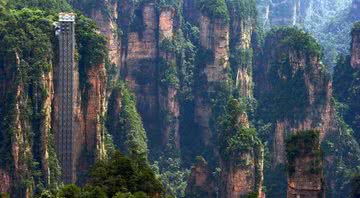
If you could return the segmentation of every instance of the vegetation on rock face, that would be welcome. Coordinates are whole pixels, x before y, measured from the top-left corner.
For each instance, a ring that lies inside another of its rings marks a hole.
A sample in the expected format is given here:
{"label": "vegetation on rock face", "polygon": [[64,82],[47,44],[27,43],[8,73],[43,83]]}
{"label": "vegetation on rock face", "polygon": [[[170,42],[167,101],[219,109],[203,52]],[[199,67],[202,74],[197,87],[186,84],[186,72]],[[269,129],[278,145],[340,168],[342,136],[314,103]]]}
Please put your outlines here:
{"label": "vegetation on rock face", "polygon": [[345,102],[348,100],[349,96],[349,89],[351,86],[353,80],[353,76],[354,70],[351,66],[351,57],[349,56],[343,57],[345,56],[339,56],[337,63],[334,69],[334,73],[337,74],[333,76],[334,97],[340,102]]}
{"label": "vegetation on rock face", "polygon": [[[315,78],[314,72],[319,69],[317,65],[315,65],[310,61],[319,59],[321,56],[321,49],[315,40],[308,34],[296,28],[278,28],[271,31],[266,38],[264,49],[264,59],[262,64],[267,64],[268,70],[267,77],[269,81],[271,91],[260,97],[260,109],[262,113],[262,117],[270,116],[265,120],[273,120],[287,118],[300,119],[304,118],[306,112],[306,108],[310,105],[307,86],[306,88],[305,76],[309,76],[311,78]],[[324,68],[320,68],[320,79],[315,83],[321,83],[326,82],[330,79]],[[315,95],[316,102],[313,104],[322,104],[325,99],[320,92]],[[304,62],[303,65],[293,62],[294,58]]]}
{"label": "vegetation on rock face", "polygon": [[[329,170],[325,169],[325,175],[328,177],[336,178],[335,181],[339,188],[334,194],[334,196],[339,196],[342,194],[350,194],[351,190],[350,188],[351,178],[352,175],[359,172],[359,166],[355,164],[360,163],[359,159],[360,151],[359,146],[360,137],[359,133],[360,129],[359,124],[359,112],[360,108],[359,103],[359,81],[360,75],[358,71],[351,66],[351,57],[342,55],[338,59],[337,63],[334,70],[333,80],[334,98],[333,105],[336,107],[337,113],[336,119],[339,124],[340,131],[340,135],[336,137],[332,134],[322,145],[325,155],[330,155],[341,156],[341,158],[337,159],[334,163],[335,170]],[[358,25],[354,25],[354,30],[357,31],[356,26]],[[335,171],[340,176],[335,176]]]}
{"label": "vegetation on rock face", "polygon": [[[147,139],[145,131],[143,125],[142,120],[136,108],[136,100],[134,94],[130,92],[125,83],[121,82],[116,82],[113,86],[112,93],[109,99],[109,105],[108,116],[106,125],[109,132],[113,137],[114,144],[121,150],[133,158],[136,159],[147,161],[148,150],[147,145]],[[115,114],[117,110],[116,108],[120,108],[121,110],[119,114]],[[116,104],[119,102],[116,100],[120,100],[120,104]]]}
{"label": "vegetation on rock face", "polygon": [[268,38],[273,39],[279,39],[276,47],[279,47],[279,49],[287,49],[294,50],[297,52],[301,53],[301,52],[309,56],[312,56],[321,57],[322,53],[322,51],[321,47],[313,37],[308,33],[295,27],[282,27],[278,28],[275,28],[270,31],[268,35]]}
{"label": "vegetation on rock face", "polygon": [[246,106],[235,99],[231,99],[228,104],[226,111],[222,117],[220,121],[219,142],[220,151],[225,158],[229,158],[231,156],[236,153],[244,153],[251,152],[252,149],[262,146],[261,141],[257,138],[256,134],[256,130],[252,128],[246,128],[243,123],[241,123],[242,116],[246,116],[245,112]]}
{"label": "vegetation on rock face", "polygon": [[[47,173],[42,172],[42,166],[44,162],[41,154],[42,144],[48,144],[42,141],[43,136],[40,129],[45,124],[44,119],[46,115],[44,111],[46,98],[49,96],[48,89],[43,83],[44,77],[48,75],[51,71],[54,58],[53,44],[54,40],[52,23],[55,17],[43,11],[35,9],[27,9],[17,10],[0,8],[0,44],[2,47],[0,50],[0,64],[1,78],[0,82],[4,88],[2,93],[0,93],[0,155],[2,156],[0,160],[0,168],[7,170],[14,171],[15,167],[14,156],[12,156],[12,145],[16,143],[20,146],[18,163],[23,164],[23,168],[27,169],[26,173],[20,173],[23,180],[13,187],[17,195],[21,196],[21,190],[34,185],[40,190],[49,185],[46,177]],[[49,134],[50,138],[48,145],[43,145],[49,147],[49,163],[51,184],[56,186],[59,178],[59,170],[52,142],[52,134]],[[24,138],[19,142],[18,132]],[[12,7],[9,2],[7,6]],[[19,90],[17,94],[15,90]],[[21,127],[17,127],[19,123]],[[15,114],[19,111],[18,115]]]}
{"label": "vegetation on rock face", "polygon": [[[359,103],[360,95],[360,72],[356,69],[352,68],[350,61],[352,60],[350,56],[343,57],[345,56],[339,56],[337,64],[334,70],[334,75],[333,79],[334,83],[334,95],[338,102],[342,104],[340,109],[338,109],[343,117],[345,121],[354,131],[354,135],[358,142],[360,141],[360,107]],[[356,23],[353,28],[353,32],[360,31],[360,23]]]}
{"label": "vegetation on rock face", "polygon": [[89,76],[87,76],[87,73],[90,68],[97,66],[100,64],[104,64],[107,57],[107,49],[106,40],[104,36],[98,34],[98,28],[95,22],[78,13],[76,17],[76,23],[75,32],[77,45],[76,45],[78,53],[78,65],[80,81],[80,85],[82,100],[83,104],[86,106],[88,98],[88,91],[91,87],[88,81]]}
{"label": "vegetation on rock face", "polygon": [[[339,134],[331,134],[323,141],[321,145],[321,149],[324,154],[324,159],[331,156],[337,156],[337,158],[333,160],[333,164],[332,167],[325,167],[324,172],[325,178],[333,178],[333,182],[337,187],[335,192],[328,190],[326,192],[328,196],[340,197],[345,194],[350,194],[351,190],[350,182],[352,175],[359,173],[360,167],[356,164],[360,164],[360,151],[359,144],[353,136],[353,132],[351,128],[347,125],[341,115],[341,111],[339,111],[336,116],[336,119],[339,125]],[[340,110],[339,103],[335,103],[336,109]]]}
{"label": "vegetation on rock face", "polygon": [[296,160],[305,157],[310,157],[313,159],[312,162],[313,163],[309,169],[309,174],[319,174],[322,169],[322,155],[320,150],[320,146],[319,131],[313,130],[309,130],[307,131],[299,131],[295,134],[292,135],[287,139],[286,144],[287,164],[288,172],[291,176],[296,170]]}
{"label": "vegetation on rock face", "polygon": [[[258,78],[256,86],[255,95],[259,102],[256,117],[256,124],[263,140],[269,146],[265,155],[265,182],[267,189],[267,195],[273,197],[284,196],[282,192],[286,192],[286,182],[285,167],[281,164],[274,168],[274,163],[272,160],[277,156],[272,156],[270,151],[276,137],[274,133],[276,126],[285,128],[278,131],[295,129],[307,119],[315,120],[314,125],[316,125],[318,116],[318,109],[324,109],[326,103],[328,88],[330,77],[321,62],[322,51],[320,46],[309,34],[296,28],[277,28],[270,31],[265,40],[262,55],[260,58],[259,69],[255,71]],[[313,92],[313,97],[308,95]],[[308,88],[314,86],[314,89]],[[263,83],[264,79],[267,82]]]}
{"label": "vegetation on rock face", "polygon": [[[323,51],[318,43],[307,33],[295,28],[281,28],[270,31],[263,49],[257,43],[259,49],[238,49],[237,39],[243,39],[238,35],[230,35],[230,62],[233,78],[238,68],[246,68],[250,78],[252,65],[264,60],[268,62],[270,68],[267,75],[271,92],[258,98],[260,116],[256,117],[249,114],[257,107],[256,101],[243,99],[232,99],[238,95],[229,76],[229,82],[214,82],[208,83],[205,74],[207,65],[214,62],[216,51],[202,48],[199,37],[201,33],[198,27],[182,18],[183,10],[182,1],[172,0],[162,0],[156,1],[140,0],[118,1],[119,5],[116,11],[119,17],[115,21],[120,28],[116,31],[122,39],[122,51],[127,50],[129,42],[128,32],[138,32],[142,43],[145,26],[143,5],[153,2],[157,13],[163,9],[175,9],[174,26],[174,38],[160,41],[157,26],[154,41],[158,41],[158,54],[164,53],[171,58],[165,59],[158,55],[153,59],[140,61],[141,71],[137,71],[133,76],[140,84],[155,80],[156,86],[155,97],[165,96],[169,89],[177,90],[177,99],[180,103],[180,141],[181,149],[176,148],[174,142],[174,134],[170,134],[169,143],[160,151],[155,149],[148,153],[147,139],[142,120],[136,108],[136,99],[125,83],[116,81],[110,91],[106,126],[118,148],[129,157],[116,152],[107,160],[98,162],[89,175],[89,180],[86,186],[82,188],[72,185],[65,186],[57,192],[52,193],[58,186],[60,173],[50,133],[49,153],[50,185],[42,169],[41,142],[40,128],[44,117],[44,100],[50,94],[42,82],[43,76],[51,73],[56,60],[57,41],[53,33],[53,22],[57,21],[57,12],[73,10],[65,0],[0,0],[0,83],[0,105],[0,169],[13,172],[14,162],[11,150],[15,140],[16,124],[16,103],[19,103],[21,125],[24,144],[19,147],[21,155],[19,160],[26,166],[26,170],[15,190],[33,187],[37,193],[50,186],[50,191],[43,191],[42,197],[104,197],[137,198],[168,194],[183,197],[186,186],[187,170],[196,155],[210,156],[208,167],[218,175],[218,159],[214,159],[213,150],[218,149],[221,158],[240,166],[244,164],[241,160],[237,161],[239,155],[248,153],[258,155],[263,146],[252,124],[259,126],[258,131],[265,141],[272,141],[273,121],[288,119],[295,122],[301,121],[309,110],[309,91],[306,85],[305,75],[312,81],[329,82],[320,63],[320,76],[313,75],[310,59],[321,59]],[[352,69],[348,57],[340,58],[334,74],[334,91],[338,113],[339,134],[332,134],[323,141],[322,148],[327,156],[336,156],[332,170],[324,170],[327,177],[335,178],[335,186],[341,186],[337,197],[342,196],[343,188],[349,193],[349,179],[352,174],[359,171],[359,146],[352,136],[353,132],[360,140],[359,112],[360,74]],[[89,87],[87,72],[91,68],[107,61],[107,43],[105,38],[99,34],[95,22],[77,13],[76,34],[82,99],[86,105]],[[239,27],[247,19],[256,22],[256,0],[194,0],[199,11],[213,22],[226,24],[239,21]],[[318,135],[315,131],[306,131],[290,137],[287,142],[288,169],[292,174],[294,170],[294,159],[302,155],[311,154],[320,159]],[[343,17],[325,30],[338,35],[315,34],[325,48],[327,57],[333,57],[333,46],[344,50],[343,44],[347,38],[343,32],[350,32],[349,23],[342,24]],[[210,127],[214,133],[209,148],[198,144],[202,141],[195,122],[197,96],[201,97],[211,110]],[[72,0],[73,7],[80,8],[89,16],[95,11],[101,10],[105,17],[110,17],[114,10],[106,5],[105,1],[83,0]],[[281,165],[265,175],[269,198],[274,191],[286,192],[286,182],[270,182],[285,176],[285,166]],[[160,111],[159,118],[160,125],[167,126],[174,121],[168,110]],[[288,1],[286,5],[274,11],[273,15],[281,15],[283,11],[289,11],[293,1]],[[302,57],[305,62],[304,68],[296,68],[293,57]],[[324,102],[323,91],[315,96],[315,104]],[[156,74],[152,76],[147,74],[143,68],[155,68]],[[317,160],[311,170],[315,174],[318,170],[319,162]],[[248,127],[242,122],[247,113],[250,120]],[[360,23],[356,23],[352,32],[360,31]],[[154,137],[149,136],[152,143],[161,132],[161,128]],[[354,190],[358,188],[358,180],[353,180]],[[150,170],[148,163],[148,154],[153,163]],[[272,157],[268,149],[265,155],[268,159]],[[17,87],[21,88],[20,96],[16,96]],[[166,190],[162,188],[161,182],[165,184]],[[256,193],[247,197],[258,197]],[[141,91],[148,88],[140,86]],[[259,36],[258,32],[250,36]],[[264,165],[269,168],[269,163]]]}
{"label": "vegetation on rock face", "polygon": [[[15,0],[1,2],[0,11],[1,25],[0,40],[2,47],[0,51],[0,67],[2,78],[1,84],[7,86],[8,90],[1,94],[0,114],[3,119],[0,123],[0,156],[0,168],[14,172],[14,161],[11,150],[12,145],[18,145],[21,149],[19,153],[19,162],[21,169],[16,177],[21,177],[22,181],[13,180],[13,189],[14,195],[22,196],[26,188],[33,188],[35,194],[46,188],[56,188],[60,179],[60,170],[55,152],[53,141],[53,135],[48,127],[50,124],[46,112],[49,106],[45,106],[45,100],[50,96],[51,84],[47,85],[47,78],[51,78],[51,73],[57,58],[57,41],[55,37],[53,23],[58,20],[58,11],[70,11],[71,7],[64,1],[40,0]],[[103,62],[106,55],[106,40],[97,34],[95,23],[87,19],[79,14],[77,22],[78,45],[80,54],[80,70]],[[15,129],[16,114],[16,103],[20,105],[19,123],[21,123],[21,128]],[[15,132],[20,133],[22,140],[15,138]],[[44,148],[48,150],[47,156],[43,156]],[[80,79],[87,79],[83,72]],[[19,96],[17,99],[15,90],[19,90]],[[43,168],[48,165],[49,171]]]}
{"label": "vegetation on rock face", "polygon": [[256,5],[256,0],[229,0],[225,2],[227,2],[228,8],[229,10],[233,10],[236,17],[234,18],[244,20],[249,20],[247,19],[253,20],[255,19],[257,14]]}
{"label": "vegetation on rock face", "polygon": [[229,15],[227,7],[225,0],[196,0],[196,2],[197,6],[200,11],[211,19],[213,20],[220,19],[225,21],[226,22],[230,21],[229,20]]}

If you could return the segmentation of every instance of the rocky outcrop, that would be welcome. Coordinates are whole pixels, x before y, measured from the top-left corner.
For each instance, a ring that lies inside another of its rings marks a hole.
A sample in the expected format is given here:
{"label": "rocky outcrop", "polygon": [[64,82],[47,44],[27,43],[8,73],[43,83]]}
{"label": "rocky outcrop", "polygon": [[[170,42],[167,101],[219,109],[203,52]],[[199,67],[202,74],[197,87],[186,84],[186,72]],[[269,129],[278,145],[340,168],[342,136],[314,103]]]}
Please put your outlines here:
{"label": "rocky outcrop", "polygon": [[[107,38],[108,51],[109,59],[110,63],[116,66],[115,69],[118,71],[120,70],[121,62],[121,39],[118,37],[121,36],[120,28],[117,23],[118,17],[118,2],[114,1],[104,0],[101,4],[102,9],[97,8],[92,10],[90,16],[97,24],[99,28],[100,33]],[[115,78],[117,78],[120,73],[116,72]],[[108,13],[104,10],[108,10]]]}
{"label": "rocky outcrop", "polygon": [[[25,132],[30,130],[29,120],[25,119],[22,111],[26,106],[25,91],[23,85],[18,85],[16,88],[16,97],[15,110],[14,108],[15,114],[14,127],[15,127],[13,139],[12,150],[11,152],[13,157],[14,169],[12,173],[13,175],[13,184],[20,184],[21,186],[19,191],[13,191],[12,195],[30,198],[33,190],[31,183],[33,183],[33,179],[29,173],[31,171],[31,167],[28,166],[27,161],[23,158],[31,158],[32,154],[30,145],[27,139],[29,134]],[[29,180],[30,184],[26,185],[21,185],[21,181],[24,177]]]}
{"label": "rocky outcrop", "polygon": [[[107,38],[110,62],[117,66],[115,69],[115,76],[108,76],[109,80],[117,80],[121,73],[121,79],[125,79],[131,89],[135,93],[137,100],[137,107],[144,122],[144,125],[149,137],[151,145],[160,145],[164,146],[169,143],[169,139],[174,139],[177,148],[180,148],[179,121],[180,110],[177,94],[177,87],[169,87],[162,89],[159,84],[159,78],[161,71],[159,71],[159,58],[172,65],[176,63],[176,57],[173,52],[169,53],[159,49],[159,47],[164,39],[170,40],[174,39],[173,35],[176,30],[175,25],[178,14],[174,8],[170,7],[158,8],[156,4],[151,1],[144,3],[136,3],[132,1],[119,1],[113,2],[104,0],[97,2],[99,9],[95,7],[90,10],[83,10],[96,21],[102,34]],[[81,8],[81,5],[74,6]]]}
{"label": "rocky outcrop", "polygon": [[[166,82],[167,85],[159,89],[159,99],[160,111],[164,113],[162,124],[162,145],[165,146],[168,144],[175,144],[176,149],[180,149],[179,119],[180,115],[180,104],[178,99],[178,95],[179,83]],[[163,8],[160,10],[159,23],[159,44],[160,46],[164,45],[164,42],[174,42],[175,38],[174,34],[175,28],[175,16],[176,14],[174,8]],[[177,70],[176,55],[175,53],[160,47],[159,53],[160,58],[167,63],[164,64],[165,68],[159,68],[165,70],[165,74],[164,78],[166,79],[167,71],[172,71],[173,75],[177,77]],[[160,73],[164,72],[164,71],[160,71]]]}
{"label": "rocky outcrop", "polygon": [[121,65],[121,34],[122,36],[121,28],[118,24],[118,16],[120,7],[118,1],[104,0],[100,0],[95,2],[89,1],[85,2],[81,1],[70,1],[69,3],[75,8],[82,11],[87,17],[89,17],[95,21],[99,29],[99,33],[105,36],[107,41],[108,53],[108,58],[109,62],[113,68],[112,68],[116,73],[111,76],[115,79],[119,77],[119,72]]}
{"label": "rocky outcrop", "polygon": [[227,78],[226,68],[228,67],[229,53],[229,27],[223,20],[219,19],[210,19],[209,17],[202,15],[200,18],[200,40],[202,47],[206,49],[206,50],[210,50],[213,56],[213,60],[206,65],[203,72],[206,77],[207,82],[211,83],[214,82],[226,82]]}
{"label": "rocky outcrop", "polygon": [[53,79],[53,75],[50,71],[48,74],[42,76],[42,82],[41,80],[42,86],[48,92],[47,97],[44,98],[44,104],[42,108],[43,115],[42,120],[40,126],[41,137],[41,141],[42,143],[40,148],[41,154],[41,168],[43,175],[43,179],[47,185],[51,183],[52,178],[51,178],[49,161],[50,149],[52,142],[53,144],[53,139],[50,138],[52,133],[51,131],[52,127],[51,125],[52,123],[52,102],[54,94]]}
{"label": "rocky outcrop", "polygon": [[292,136],[288,141],[286,145],[287,149],[288,173],[288,183],[287,198],[297,198],[298,196],[302,196],[312,198],[324,197],[324,193],[322,164],[322,160],[321,156],[319,135],[317,131],[298,131],[296,135]]}
{"label": "rocky outcrop", "polygon": [[212,115],[211,103],[205,95],[216,90],[216,84],[218,85],[226,83],[228,79],[227,68],[228,68],[229,52],[229,26],[220,19],[211,19],[203,14],[200,19],[200,37],[201,47],[205,50],[203,59],[205,62],[203,67],[199,75],[203,81],[201,82],[202,86],[198,94],[195,99],[195,122],[199,127],[202,138],[201,139],[205,145],[209,145],[213,134],[210,124],[210,122]]}
{"label": "rocky outcrop", "polygon": [[251,129],[249,126],[249,122],[246,113],[238,100],[233,100],[228,103],[226,114],[224,114],[225,120],[221,121],[221,134],[219,134],[219,143],[221,176],[220,197],[229,198],[234,198],[246,196],[265,197],[263,190],[262,192],[263,178],[263,165],[264,153],[263,146],[260,140],[257,138],[255,129]]}
{"label": "rocky outcrop", "polygon": [[104,148],[105,140],[105,133],[103,123],[102,123],[105,116],[106,94],[106,85],[107,79],[105,67],[105,64],[100,64],[93,67],[87,72],[87,76],[90,87],[92,87],[88,91],[87,101],[87,105],[84,116],[85,116],[85,123],[86,141],[85,145],[89,148],[86,150],[92,150],[95,154],[95,159],[103,159],[106,155],[105,146]]}
{"label": "rocky outcrop", "polygon": [[[256,97],[259,101],[259,114],[264,121],[272,124],[271,135],[272,142],[270,147],[272,159],[272,166],[271,170],[267,170],[268,174],[275,174],[286,162],[285,141],[289,136],[297,131],[304,130],[315,129],[319,131],[320,142],[338,132],[338,125],[336,119],[336,111],[331,101],[332,95],[332,83],[329,75],[320,61],[320,47],[315,40],[305,33],[297,29],[289,28],[282,28],[277,30],[273,30],[266,38],[262,63],[256,70],[255,81],[256,87],[255,91]],[[269,190],[269,196],[285,196],[279,192],[280,186],[274,188],[276,192]],[[278,179],[276,183],[280,185],[279,180],[286,181],[286,178]],[[331,162],[324,165],[328,168],[332,166]],[[333,180],[330,175],[326,181]],[[266,185],[271,185],[271,182]]]}
{"label": "rocky outcrop", "polygon": [[206,161],[202,157],[198,157],[196,164],[191,168],[191,173],[187,183],[186,193],[186,197],[188,198],[195,197],[204,197],[215,198],[216,196],[215,186],[214,179],[208,166]]}
{"label": "rocky outcrop", "polygon": [[75,181],[82,182],[85,175],[92,165],[95,164],[96,160],[103,159],[106,157],[105,142],[105,130],[103,121],[105,116],[106,94],[106,88],[107,78],[104,64],[99,64],[89,68],[86,75],[89,84],[86,86],[89,86],[87,90],[81,99],[81,109],[76,109],[76,120],[79,127],[75,137],[74,152],[73,156],[74,160],[74,170],[77,175]]}
{"label": "rocky outcrop", "polygon": [[222,172],[221,177],[222,181],[221,193],[221,197],[231,198],[235,198],[252,194],[257,195],[257,197],[265,197],[264,193],[262,192],[263,174],[263,151],[261,147],[258,147],[253,150],[249,152],[243,153],[238,153],[231,156],[231,160],[226,160],[222,161]]}
{"label": "rocky outcrop", "polygon": [[[297,48],[292,43],[280,44],[276,44],[287,39],[293,39],[295,43],[302,43],[305,49],[305,45],[314,44],[316,41],[312,38],[304,42],[295,37],[295,34],[301,34],[310,38],[310,36],[298,30],[285,28],[271,33],[266,40],[265,47],[264,62],[258,69],[264,71],[262,76],[257,76],[258,90],[260,100],[271,100],[278,110],[272,111],[273,115],[271,119],[274,124],[274,130],[273,155],[275,164],[281,164],[285,162],[284,141],[287,135],[294,131],[310,129],[316,128],[320,130],[320,139],[322,140],[333,128],[334,109],[331,105],[332,89],[332,83],[324,67],[320,62],[319,56],[320,54],[320,47],[318,46],[308,51],[301,51],[301,48]],[[304,97],[306,99],[302,101],[295,99]],[[291,98],[296,95],[296,98]]]}
{"label": "rocky outcrop", "polygon": [[[351,66],[355,69],[356,69],[360,68],[360,24],[359,22],[355,24],[352,31],[352,35],[351,50]],[[360,4],[359,6],[359,11],[360,9]]]}
{"label": "rocky outcrop", "polygon": [[[26,77],[21,73],[30,68],[24,68],[23,66],[26,62],[26,57],[16,51],[14,55],[1,59],[3,66],[0,70],[1,79],[6,81],[0,81],[1,86],[0,103],[0,113],[5,120],[1,121],[0,129],[2,160],[6,160],[0,163],[0,193],[4,192],[9,194],[13,197],[32,197],[34,190],[34,185],[40,182],[46,186],[50,184],[50,179],[55,186],[56,179],[50,177],[54,175],[53,170],[49,163],[49,156],[54,157],[54,153],[49,151],[52,142],[50,138],[51,122],[51,108],[53,88],[52,75],[50,71],[43,71],[31,82],[25,83]],[[34,171],[39,171],[38,176],[34,175]],[[15,66],[16,70],[9,69]],[[37,164],[36,168],[34,164]]]}
{"label": "rocky outcrop", "polygon": [[157,46],[156,31],[158,27],[155,4],[150,2],[141,6],[135,10],[135,16],[136,20],[132,22],[133,29],[127,33],[127,45],[123,48],[125,56],[122,70],[122,74],[133,92],[135,93],[137,101],[137,107],[144,121],[144,126],[150,138],[149,139],[154,141],[154,145],[159,145],[161,134],[159,131],[159,109],[158,96],[157,75],[156,60],[158,51],[157,50]]}
{"label": "rocky outcrop", "polygon": [[[248,98],[253,96],[252,64],[253,54],[252,44],[253,40],[252,39],[256,24],[256,5],[251,3],[250,1],[244,4],[239,8],[235,1],[227,1],[230,18],[230,59],[231,67],[236,70],[235,84],[239,91],[241,97]],[[243,12],[243,10],[247,10],[247,13]]]}

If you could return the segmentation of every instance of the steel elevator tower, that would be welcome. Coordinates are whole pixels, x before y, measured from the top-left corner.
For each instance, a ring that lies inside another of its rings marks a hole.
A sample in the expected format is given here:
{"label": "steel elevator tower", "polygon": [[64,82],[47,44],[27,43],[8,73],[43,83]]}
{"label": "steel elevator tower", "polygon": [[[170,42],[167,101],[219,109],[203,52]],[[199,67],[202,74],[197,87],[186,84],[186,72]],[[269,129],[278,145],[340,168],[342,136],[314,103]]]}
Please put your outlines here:
{"label": "steel elevator tower", "polygon": [[56,131],[56,149],[61,168],[62,168],[62,178],[64,183],[74,183],[75,174],[73,161],[73,147],[75,135],[74,134],[74,105],[75,99],[73,94],[75,90],[74,84],[74,76],[75,62],[74,58],[75,46],[75,13],[59,13],[59,22],[56,30],[59,40],[59,67],[57,76],[58,80],[57,84],[58,102],[58,131]]}

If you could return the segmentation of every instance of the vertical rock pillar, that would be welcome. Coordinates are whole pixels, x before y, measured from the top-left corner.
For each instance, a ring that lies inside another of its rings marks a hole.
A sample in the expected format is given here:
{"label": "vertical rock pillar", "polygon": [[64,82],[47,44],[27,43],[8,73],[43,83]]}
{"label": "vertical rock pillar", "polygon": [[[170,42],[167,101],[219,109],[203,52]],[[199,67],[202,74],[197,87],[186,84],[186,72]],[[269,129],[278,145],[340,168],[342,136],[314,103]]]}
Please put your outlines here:
{"label": "vertical rock pillar", "polygon": [[320,144],[319,133],[318,131],[308,130],[310,131],[299,131],[294,135],[287,141],[286,146],[288,166],[288,183],[287,198],[296,198],[300,197],[315,198],[324,197],[323,186],[322,160],[321,157]]}

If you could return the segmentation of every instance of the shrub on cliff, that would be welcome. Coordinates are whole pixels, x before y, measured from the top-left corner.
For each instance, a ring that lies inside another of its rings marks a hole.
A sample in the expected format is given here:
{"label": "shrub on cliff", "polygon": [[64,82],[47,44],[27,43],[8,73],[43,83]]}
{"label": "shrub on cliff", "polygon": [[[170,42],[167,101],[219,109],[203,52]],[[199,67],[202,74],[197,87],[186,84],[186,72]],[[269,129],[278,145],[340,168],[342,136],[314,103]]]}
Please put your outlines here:
{"label": "shrub on cliff", "polygon": [[[145,131],[141,118],[136,108],[136,101],[135,96],[128,88],[124,82],[118,81],[113,86],[112,93],[109,99],[108,112],[108,118],[106,122],[106,126],[108,130],[113,137],[114,143],[121,151],[127,154],[132,158],[136,159],[140,159],[146,161],[148,153],[147,137]],[[116,109],[116,104],[118,99],[122,100],[121,101],[121,110],[119,114],[117,114]]]}
{"label": "shrub on cliff", "polygon": [[202,13],[206,15],[211,19],[213,20],[218,19],[225,20],[223,21],[228,22],[229,20],[229,15],[227,7],[225,0],[196,0],[196,4],[198,8]]}
{"label": "shrub on cliff", "polygon": [[321,155],[320,146],[319,131],[313,130],[306,131],[300,131],[292,135],[287,139],[286,144],[286,150],[288,165],[288,171],[291,176],[295,171],[296,159],[301,157],[308,156],[312,156],[314,160],[312,165],[308,171],[312,174],[318,174],[321,169]]}
{"label": "shrub on cliff", "polygon": [[248,128],[241,123],[241,115],[245,113],[244,110],[247,108],[237,100],[233,99],[228,102],[226,111],[220,120],[219,142],[220,146],[220,151],[225,158],[229,157],[235,153],[245,153],[250,151],[255,148],[256,148],[262,144],[258,138],[256,134],[256,130],[253,128]]}

